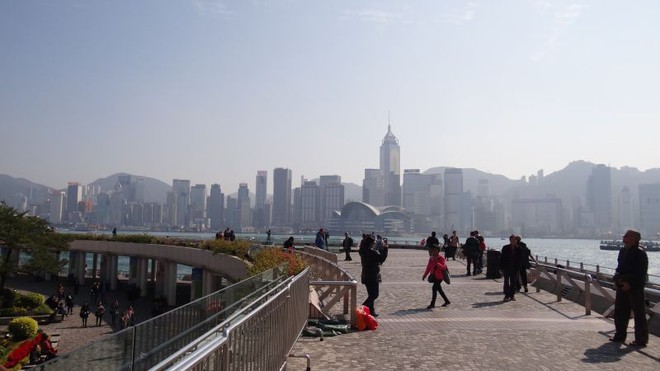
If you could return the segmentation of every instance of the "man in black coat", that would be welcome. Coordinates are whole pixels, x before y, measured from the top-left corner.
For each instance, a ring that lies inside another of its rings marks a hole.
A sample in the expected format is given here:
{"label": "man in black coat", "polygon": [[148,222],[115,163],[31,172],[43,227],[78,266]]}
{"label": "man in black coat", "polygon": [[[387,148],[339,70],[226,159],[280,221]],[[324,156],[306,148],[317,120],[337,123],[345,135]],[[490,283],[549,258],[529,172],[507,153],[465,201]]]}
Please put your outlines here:
{"label": "man in black coat", "polygon": [[474,231],[472,231],[463,246],[463,252],[466,257],[467,261],[467,276],[471,275],[470,271],[472,266],[472,274],[476,275],[478,270],[477,263],[477,259],[480,251],[479,242]]}
{"label": "man in black coat", "polygon": [[509,244],[504,246],[501,251],[499,267],[503,275],[503,281],[504,301],[515,301],[515,294],[517,290],[520,267],[522,263],[521,260],[522,251],[517,244],[517,240],[515,235],[511,235],[509,238]]}
{"label": "man in black coat", "polygon": [[372,235],[366,235],[362,241],[359,248],[359,254],[361,258],[362,271],[361,276],[361,281],[365,286],[367,291],[368,297],[362,304],[368,307],[372,316],[377,317],[378,315],[375,311],[374,304],[379,295],[379,285],[381,281],[380,266],[387,258],[388,250],[386,244],[380,251],[375,248],[375,241]]}
{"label": "man in black coat", "polygon": [[629,345],[642,347],[646,346],[649,337],[644,294],[644,290],[648,267],[648,258],[644,249],[638,245],[642,237],[639,232],[632,230],[627,230],[623,237],[624,246],[618,253],[618,263],[614,277],[616,292],[614,316],[615,322],[615,335],[609,340],[615,342],[625,342],[627,331],[631,309],[634,314],[634,324],[635,340]]}

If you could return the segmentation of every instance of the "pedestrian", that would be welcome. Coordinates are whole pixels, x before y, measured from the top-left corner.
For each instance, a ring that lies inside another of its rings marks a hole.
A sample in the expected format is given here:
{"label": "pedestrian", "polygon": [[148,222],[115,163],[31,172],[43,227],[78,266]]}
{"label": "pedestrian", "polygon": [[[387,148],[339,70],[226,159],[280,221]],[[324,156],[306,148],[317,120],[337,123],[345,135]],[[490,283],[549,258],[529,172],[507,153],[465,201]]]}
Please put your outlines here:
{"label": "pedestrian", "polygon": [[426,280],[427,276],[429,276],[429,280],[432,284],[432,299],[430,304],[426,309],[431,309],[435,307],[437,295],[439,292],[444,301],[442,305],[444,307],[450,304],[450,302],[443,290],[441,285],[444,278],[444,270],[447,269],[446,260],[443,256],[439,254],[440,250],[439,246],[434,246],[430,248],[430,255],[426,269],[421,280]]}
{"label": "pedestrian", "polygon": [[84,302],[80,309],[80,316],[82,320],[82,327],[87,327],[87,320],[90,313],[90,308],[88,303],[86,302]]}
{"label": "pedestrian", "polygon": [[353,245],[353,239],[349,236],[348,232],[345,232],[345,237],[342,243],[342,246],[345,252],[345,257],[344,261],[352,261],[352,258],[350,254],[351,253],[351,249]]}
{"label": "pedestrian", "polygon": [[521,256],[520,273],[519,282],[517,286],[517,292],[524,288],[524,292],[528,292],[528,288],[527,271],[531,266],[530,259],[535,262],[536,262],[532,255],[530,250],[524,242],[523,243],[520,236],[516,236],[517,244],[521,251]]}
{"label": "pedestrian", "polygon": [[628,345],[639,347],[646,347],[649,338],[644,291],[648,267],[648,258],[645,250],[639,244],[641,237],[639,232],[632,230],[627,230],[623,237],[624,247],[620,249],[617,260],[618,264],[615,271],[614,280],[616,291],[614,315],[615,327],[615,335],[609,341],[625,343],[627,332],[631,309],[634,315],[634,330],[635,340]]}
{"label": "pedestrian", "polygon": [[436,232],[432,231],[430,236],[425,240],[425,246],[428,251],[430,257],[431,255],[431,251],[432,247],[437,246],[439,246],[439,241],[437,237],[436,236]]}
{"label": "pedestrian", "polygon": [[116,322],[117,316],[118,318],[119,306],[118,299],[115,299],[113,303],[111,304],[110,309],[111,319],[113,327],[114,326]]}
{"label": "pedestrian", "polygon": [[449,252],[449,256],[455,261],[455,257],[459,246],[459,238],[456,231],[454,230],[449,238],[449,244],[448,248]]}
{"label": "pedestrian", "polygon": [[325,229],[321,228],[320,229],[317,233],[315,239],[315,246],[318,248],[322,249],[326,249],[326,240],[324,230]]}
{"label": "pedestrian", "polygon": [[[463,246],[463,252],[467,260],[467,272],[466,276],[477,275],[478,267],[477,261],[480,249],[479,245],[479,241],[476,236],[477,232],[472,231]],[[471,266],[472,268],[472,274],[471,271]]]}
{"label": "pedestrian", "polygon": [[388,254],[388,250],[386,247],[381,251],[375,250],[375,240],[372,235],[367,235],[363,240],[359,249],[359,254],[361,258],[362,271],[361,274],[361,281],[366,287],[368,298],[361,304],[368,307],[372,316],[377,317],[378,315],[375,310],[375,301],[379,295],[379,286],[382,280],[380,270],[380,266],[387,258]]}
{"label": "pedestrian", "polygon": [[59,320],[63,321],[68,315],[68,312],[64,305],[64,301],[60,301],[57,310],[57,314],[61,315],[61,319]]}
{"label": "pedestrian", "polygon": [[283,247],[284,251],[291,252],[289,253],[293,252],[294,246],[294,238],[295,237],[291,236],[284,242]]}
{"label": "pedestrian", "polygon": [[69,315],[73,314],[74,303],[73,299],[73,296],[70,291],[65,298],[65,304],[67,312],[67,315]]}
{"label": "pedestrian", "polygon": [[511,235],[509,238],[509,244],[503,246],[500,257],[499,268],[502,272],[503,276],[503,291],[505,296],[503,301],[515,301],[515,294],[517,289],[521,260],[521,251],[517,244],[517,240],[515,235]]}
{"label": "pedestrian", "polygon": [[105,313],[105,307],[104,307],[102,302],[100,301],[99,300],[95,313],[96,321],[96,325],[99,326],[101,326],[104,313]]}

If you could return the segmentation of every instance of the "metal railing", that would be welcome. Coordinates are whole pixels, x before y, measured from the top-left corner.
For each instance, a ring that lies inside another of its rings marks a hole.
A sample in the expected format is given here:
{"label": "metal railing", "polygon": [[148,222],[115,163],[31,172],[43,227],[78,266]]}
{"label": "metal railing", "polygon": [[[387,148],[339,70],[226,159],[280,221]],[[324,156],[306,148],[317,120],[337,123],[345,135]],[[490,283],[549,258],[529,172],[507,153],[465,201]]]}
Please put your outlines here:
{"label": "metal railing", "polygon": [[255,301],[249,306],[236,313],[216,327],[152,368],[152,370],[241,370],[245,369],[260,370],[278,370],[284,366],[288,356],[307,322],[308,302],[309,268],[281,283]]}
{"label": "metal railing", "polygon": [[[357,290],[357,281],[353,278],[351,274],[341,268],[337,264],[337,255],[314,247],[307,247],[302,251],[296,251],[296,253],[301,255],[310,268],[312,277],[310,284],[317,292],[320,302],[324,303],[320,310],[322,315],[328,318],[333,317],[334,314],[340,314],[349,319],[351,326],[356,326]],[[340,313],[334,313],[335,305],[343,303]],[[332,259],[326,259],[326,255],[330,255]]]}
{"label": "metal railing", "polygon": [[84,347],[65,354],[39,366],[41,370],[51,369],[56,370],[70,369],[99,370],[147,370],[197,339],[233,315],[250,306],[253,302],[285,280],[287,268],[284,266],[261,273],[149,320],[94,342]]}
{"label": "metal railing", "polygon": [[[550,259],[546,256],[541,260],[538,255],[535,257],[537,262],[547,264],[552,264],[553,261],[555,266],[561,265],[564,268],[570,270],[590,273],[599,280],[611,280],[611,279],[615,272],[615,268],[582,262],[578,262],[567,260],[560,260],[556,258]],[[660,275],[647,274],[647,282],[653,289],[660,289]]]}
{"label": "metal railing", "polygon": [[[599,296],[603,297],[609,308],[602,314],[606,317],[612,313],[614,307],[615,293],[611,281],[611,276],[606,277],[601,273],[597,273],[584,271],[583,267],[579,270],[540,262],[537,261],[532,268],[537,270],[539,274],[535,280],[540,278],[541,274],[550,281],[553,286],[553,291],[556,295],[558,303],[564,297],[564,281],[573,288],[577,290],[583,298],[582,304],[585,308],[585,314],[590,316],[592,309],[592,303],[593,297],[592,287],[598,292]],[[652,284],[647,283],[644,292],[649,304],[647,312],[652,316],[655,315],[654,307],[660,304],[660,291]],[[540,285],[536,284],[536,292],[540,292],[541,288]]]}

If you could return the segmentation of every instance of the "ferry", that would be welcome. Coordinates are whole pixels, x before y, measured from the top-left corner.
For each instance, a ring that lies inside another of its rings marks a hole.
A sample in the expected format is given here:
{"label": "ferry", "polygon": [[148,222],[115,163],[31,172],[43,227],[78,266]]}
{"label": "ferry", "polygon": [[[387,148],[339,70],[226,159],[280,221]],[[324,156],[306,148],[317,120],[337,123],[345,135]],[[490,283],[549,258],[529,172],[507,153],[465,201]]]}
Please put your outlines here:
{"label": "ferry", "polygon": [[[624,247],[623,240],[600,240],[600,250],[619,250]],[[650,252],[660,252],[660,242],[654,241],[641,241],[640,246],[644,247],[645,251]]]}

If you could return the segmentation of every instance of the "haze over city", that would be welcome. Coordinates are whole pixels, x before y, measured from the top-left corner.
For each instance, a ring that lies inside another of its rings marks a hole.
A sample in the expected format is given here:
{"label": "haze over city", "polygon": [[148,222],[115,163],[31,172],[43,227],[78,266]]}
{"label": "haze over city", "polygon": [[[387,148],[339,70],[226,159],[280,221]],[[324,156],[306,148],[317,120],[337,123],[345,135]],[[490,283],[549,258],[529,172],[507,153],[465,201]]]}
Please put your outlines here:
{"label": "haze over city", "polygon": [[619,167],[629,165],[643,170],[656,167],[660,109],[656,102],[660,76],[659,26],[656,19],[660,5],[657,1],[639,1],[632,4],[614,1],[382,1],[197,1],[168,2],[36,1],[0,1],[0,128],[3,139],[0,172],[59,188],[69,181],[88,183],[113,173],[124,172],[169,181],[178,177],[204,184],[220,183],[230,193],[242,182],[253,183],[256,171],[285,167],[292,169],[294,180],[336,173],[344,181],[361,185],[365,168],[378,168],[378,149],[389,123],[401,146],[401,169],[446,166],[478,169],[516,179],[543,169],[547,175],[578,159]]}

